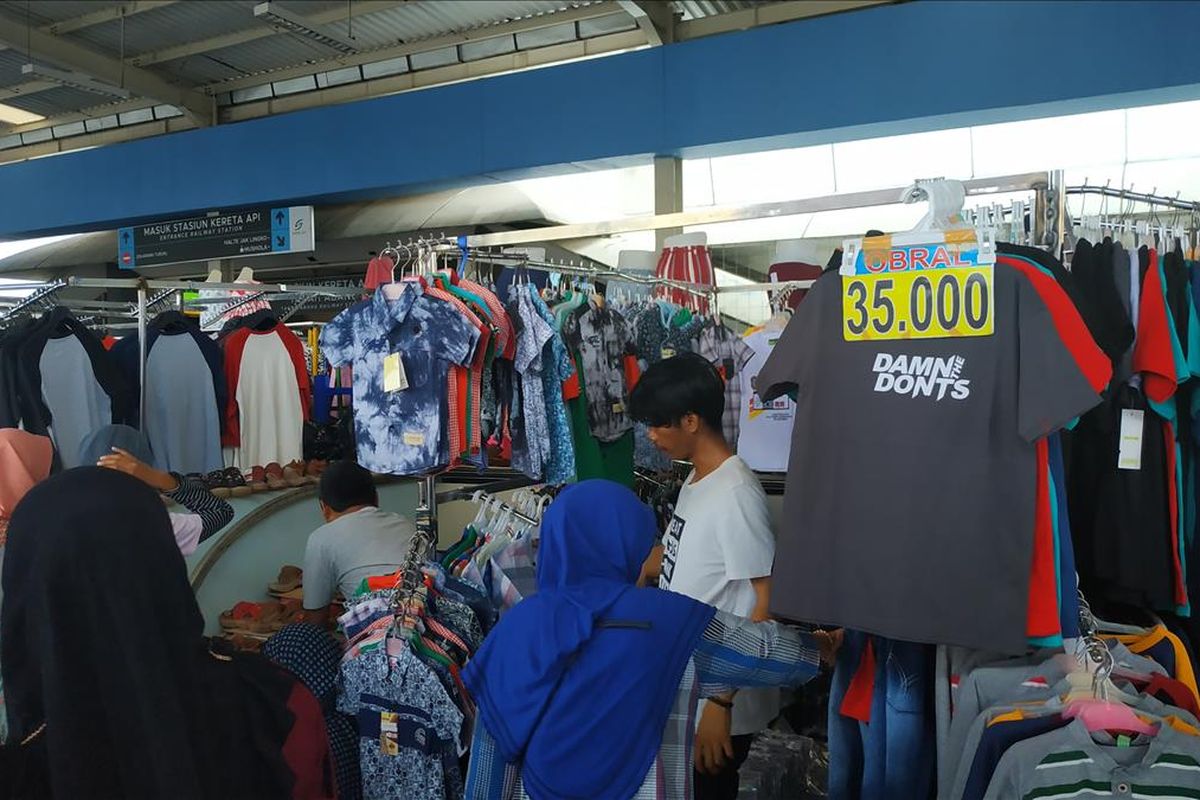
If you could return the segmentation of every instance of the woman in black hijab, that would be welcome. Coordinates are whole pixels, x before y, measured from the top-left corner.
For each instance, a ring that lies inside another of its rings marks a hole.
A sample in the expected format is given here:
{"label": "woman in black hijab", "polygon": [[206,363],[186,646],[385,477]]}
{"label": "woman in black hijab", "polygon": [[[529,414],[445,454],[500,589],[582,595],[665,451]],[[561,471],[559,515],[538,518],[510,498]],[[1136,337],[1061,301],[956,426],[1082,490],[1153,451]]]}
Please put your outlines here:
{"label": "woman in black hijab", "polygon": [[0,614],[0,653],[10,726],[10,742],[0,757],[0,798],[182,800],[333,800],[332,768],[321,709],[313,695],[286,672],[259,656],[233,652],[202,636],[204,625],[164,506],[153,490],[130,476],[104,469],[88,467],[64,472],[32,489],[12,514],[2,579],[6,599]]}

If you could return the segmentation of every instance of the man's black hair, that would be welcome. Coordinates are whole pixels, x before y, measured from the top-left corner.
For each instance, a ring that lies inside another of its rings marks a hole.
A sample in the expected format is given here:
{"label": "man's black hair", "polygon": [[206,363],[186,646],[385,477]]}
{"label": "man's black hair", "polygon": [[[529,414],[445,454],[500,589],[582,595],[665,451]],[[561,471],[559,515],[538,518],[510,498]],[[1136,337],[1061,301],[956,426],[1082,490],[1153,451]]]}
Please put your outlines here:
{"label": "man's black hair", "polygon": [[722,419],[725,403],[724,382],[714,366],[701,356],[693,353],[683,353],[654,364],[641,376],[630,397],[630,414],[634,420],[655,427],[677,424],[686,414],[695,413],[711,430],[722,433]]}
{"label": "man's black hair", "polygon": [[321,501],[332,510],[339,513],[358,506],[378,506],[378,495],[371,472],[352,461],[343,460],[331,462],[321,475],[319,485],[319,496]]}

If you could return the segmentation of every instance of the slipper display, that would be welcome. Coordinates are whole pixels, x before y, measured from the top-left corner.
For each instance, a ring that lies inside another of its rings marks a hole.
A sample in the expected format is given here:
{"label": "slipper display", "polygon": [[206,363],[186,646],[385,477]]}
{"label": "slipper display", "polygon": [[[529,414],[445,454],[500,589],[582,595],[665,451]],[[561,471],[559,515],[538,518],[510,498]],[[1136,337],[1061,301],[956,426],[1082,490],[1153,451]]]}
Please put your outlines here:
{"label": "slipper display", "polygon": [[275,491],[289,488],[284,476],[283,468],[278,463],[272,462],[265,467],[264,472],[265,480],[270,490]]}
{"label": "slipper display", "polygon": [[303,583],[303,572],[301,568],[293,565],[285,565],[281,569],[275,581],[268,585],[268,590],[273,593],[280,594],[291,592],[301,587]]}
{"label": "slipper display", "polygon": [[251,630],[255,622],[261,617],[262,611],[261,604],[241,601],[231,609],[222,613],[219,618],[219,623],[223,631],[232,633],[237,632],[245,632]]}
{"label": "slipper display", "polygon": [[207,474],[204,478],[204,483],[211,493],[218,498],[227,499],[232,496],[232,487],[228,485],[224,470],[216,470]]}
{"label": "slipper display", "polygon": [[289,486],[293,488],[297,488],[311,483],[310,479],[306,478],[304,474],[305,466],[302,462],[294,461],[283,467],[282,472],[284,479]]}
{"label": "slipper display", "polygon": [[253,492],[252,488],[248,485],[240,469],[235,467],[231,467],[224,470],[223,475],[225,479],[225,484],[230,490],[232,497],[242,497],[249,496]]}
{"label": "slipper display", "polygon": [[260,466],[254,466],[251,471],[247,482],[253,493],[258,493],[268,491],[270,487],[268,485],[264,468]]}

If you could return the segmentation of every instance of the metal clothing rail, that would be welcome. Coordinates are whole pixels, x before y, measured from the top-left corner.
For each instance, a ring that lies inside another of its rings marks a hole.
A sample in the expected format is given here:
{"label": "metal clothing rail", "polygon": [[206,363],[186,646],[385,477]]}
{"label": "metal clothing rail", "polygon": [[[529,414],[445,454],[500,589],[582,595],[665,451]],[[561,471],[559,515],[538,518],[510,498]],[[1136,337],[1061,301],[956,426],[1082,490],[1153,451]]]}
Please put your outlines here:
{"label": "metal clothing rail", "polygon": [[[1134,192],[1130,189],[1118,188],[1107,185],[1102,186],[1085,184],[1078,186],[1069,186],[1064,189],[1065,195],[1095,195],[1120,200],[1128,203],[1132,206],[1139,204],[1172,209],[1200,214],[1200,202],[1180,200],[1178,194],[1173,198],[1150,193],[1144,193]],[[1119,210],[1116,215],[1123,213]]]}
{"label": "metal clothing rail", "polygon": [[[515,245],[607,236],[615,234],[686,227],[691,226],[898,204],[902,193],[909,187],[894,188],[832,195],[780,202],[705,209],[676,213],[633,216],[616,220],[573,224],[482,234],[467,235],[464,240],[468,247]],[[1051,188],[1051,175],[1047,171],[963,181],[968,196],[1024,191],[1033,191],[1040,194]]]}

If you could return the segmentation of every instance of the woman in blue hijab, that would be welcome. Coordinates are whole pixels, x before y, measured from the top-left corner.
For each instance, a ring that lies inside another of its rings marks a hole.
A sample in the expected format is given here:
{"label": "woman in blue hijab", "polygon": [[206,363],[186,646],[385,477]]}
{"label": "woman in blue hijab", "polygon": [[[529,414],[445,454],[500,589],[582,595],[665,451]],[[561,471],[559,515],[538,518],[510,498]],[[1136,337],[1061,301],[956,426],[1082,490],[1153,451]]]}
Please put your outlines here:
{"label": "woman in blue hijab", "polygon": [[537,571],[538,593],[515,607],[495,628],[464,672],[464,679],[479,708],[466,794],[474,800],[587,798],[685,800],[692,798],[693,744],[698,699],[720,697],[738,688],[799,685],[817,674],[825,634],[800,634],[772,622],[750,623],[679,594],[635,587],[641,568],[657,536],[655,517],[629,489],[609,481],[591,480],[567,488],[558,497],[543,517]]}

